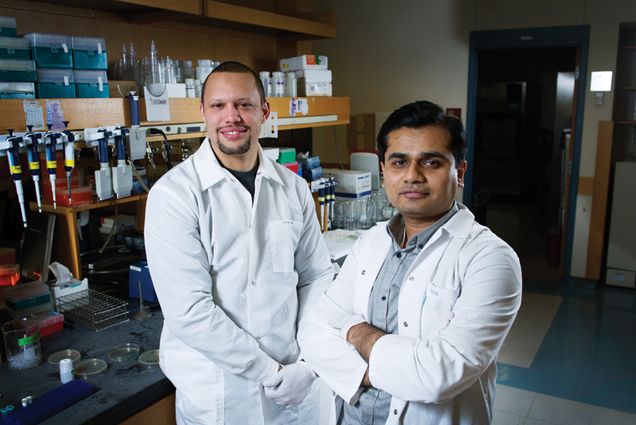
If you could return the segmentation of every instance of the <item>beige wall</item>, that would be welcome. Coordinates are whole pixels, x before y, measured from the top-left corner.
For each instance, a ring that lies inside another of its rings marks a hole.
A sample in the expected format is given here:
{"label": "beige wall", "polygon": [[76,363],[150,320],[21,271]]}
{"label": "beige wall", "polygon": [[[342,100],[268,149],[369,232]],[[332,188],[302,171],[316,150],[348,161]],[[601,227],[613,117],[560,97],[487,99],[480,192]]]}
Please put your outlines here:
{"label": "beige wall", "polygon": [[[618,39],[619,22],[636,22],[636,1],[632,0],[404,0],[390,2],[385,0],[312,0],[316,9],[331,9],[337,12],[337,39],[314,42],[313,52],[327,55],[334,74],[334,94],[351,96],[351,114],[367,112],[390,112],[396,107],[416,99],[427,99],[441,104],[446,107],[461,107],[464,119],[467,99],[469,36],[470,31],[574,25],[590,25],[590,46],[587,71],[615,70]],[[601,120],[611,120],[613,93],[607,93],[604,106],[594,106],[593,95],[588,90],[585,100],[580,176],[593,178],[596,147],[597,122]],[[577,203],[572,271],[575,276],[584,277],[589,229],[589,199],[580,196]],[[346,135],[342,127],[334,131],[316,131],[314,144],[316,152],[328,162],[340,161],[334,147],[337,142],[339,155],[344,151]]]}

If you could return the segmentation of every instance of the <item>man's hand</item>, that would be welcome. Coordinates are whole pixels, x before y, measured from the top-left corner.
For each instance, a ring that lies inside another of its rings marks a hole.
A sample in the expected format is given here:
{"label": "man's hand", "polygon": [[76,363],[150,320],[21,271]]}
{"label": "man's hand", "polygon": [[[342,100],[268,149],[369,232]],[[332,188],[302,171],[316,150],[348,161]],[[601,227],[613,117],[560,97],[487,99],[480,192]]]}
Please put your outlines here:
{"label": "man's hand", "polygon": [[265,391],[265,395],[280,405],[289,406],[294,406],[300,404],[309,393],[316,375],[310,367],[303,361],[282,366],[274,377],[270,378],[263,382],[263,386]]}
{"label": "man's hand", "polygon": [[351,327],[348,332],[346,337],[347,341],[353,345],[368,364],[371,351],[376,341],[386,333],[367,323],[360,323]]}

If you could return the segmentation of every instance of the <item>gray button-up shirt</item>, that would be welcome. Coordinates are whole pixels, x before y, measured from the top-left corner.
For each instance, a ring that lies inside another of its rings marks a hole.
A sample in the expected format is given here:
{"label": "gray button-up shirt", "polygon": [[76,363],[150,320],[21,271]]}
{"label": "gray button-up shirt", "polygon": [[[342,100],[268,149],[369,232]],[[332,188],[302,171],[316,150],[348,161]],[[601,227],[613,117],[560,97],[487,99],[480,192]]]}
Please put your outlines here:
{"label": "gray button-up shirt", "polygon": [[[371,290],[368,306],[368,315],[371,325],[389,334],[398,334],[398,305],[400,288],[407,272],[417,256],[435,232],[449,220],[459,209],[455,201],[449,211],[436,222],[410,239],[403,250],[400,243],[405,235],[404,221],[399,213],[391,218],[386,228],[393,241],[392,246],[387,255]],[[380,425],[385,423],[388,417],[391,400],[391,395],[379,389],[369,387],[361,393],[358,402],[353,405],[344,404],[344,409],[338,421],[342,425]]]}

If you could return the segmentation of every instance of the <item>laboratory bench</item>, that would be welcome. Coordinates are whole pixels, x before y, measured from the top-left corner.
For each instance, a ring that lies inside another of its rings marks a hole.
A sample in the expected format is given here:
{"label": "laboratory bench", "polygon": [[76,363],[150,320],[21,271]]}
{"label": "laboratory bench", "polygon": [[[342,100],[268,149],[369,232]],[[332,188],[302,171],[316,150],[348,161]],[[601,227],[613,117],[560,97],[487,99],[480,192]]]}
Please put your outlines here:
{"label": "laboratory bench", "polygon": [[49,364],[47,360],[50,355],[61,350],[72,349],[79,351],[83,359],[94,358],[105,360],[108,368],[103,372],[85,377],[86,381],[96,387],[97,391],[47,419],[41,424],[110,424],[121,423],[128,424],[157,423],[174,424],[174,387],[161,371],[158,365],[142,365],[136,357],[121,362],[112,360],[109,354],[114,347],[126,343],[133,343],[141,346],[141,353],[158,348],[163,319],[161,311],[152,311],[152,317],[142,321],[131,320],[97,332],[76,324],[65,324],[64,331],[41,338],[42,362],[38,367],[16,371],[9,368],[8,363],[0,364],[0,409],[10,404],[19,410],[23,398],[30,395],[36,398],[61,385],[58,365]]}

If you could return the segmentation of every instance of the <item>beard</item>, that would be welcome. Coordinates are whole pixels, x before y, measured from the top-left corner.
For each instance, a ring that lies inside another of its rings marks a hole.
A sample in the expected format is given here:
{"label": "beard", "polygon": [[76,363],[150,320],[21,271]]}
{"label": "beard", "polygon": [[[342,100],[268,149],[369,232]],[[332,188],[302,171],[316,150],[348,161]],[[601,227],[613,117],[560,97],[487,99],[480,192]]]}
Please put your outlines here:
{"label": "beard", "polygon": [[243,144],[236,146],[230,146],[226,145],[222,142],[220,137],[217,137],[217,144],[221,152],[227,155],[241,155],[246,153],[250,150],[251,144],[251,140],[248,138]]}

